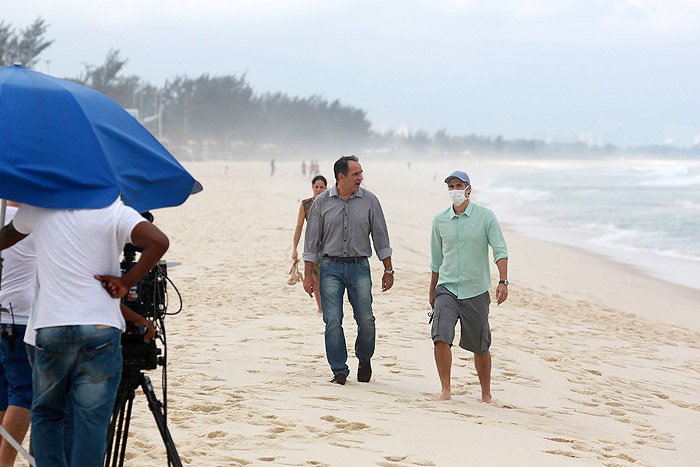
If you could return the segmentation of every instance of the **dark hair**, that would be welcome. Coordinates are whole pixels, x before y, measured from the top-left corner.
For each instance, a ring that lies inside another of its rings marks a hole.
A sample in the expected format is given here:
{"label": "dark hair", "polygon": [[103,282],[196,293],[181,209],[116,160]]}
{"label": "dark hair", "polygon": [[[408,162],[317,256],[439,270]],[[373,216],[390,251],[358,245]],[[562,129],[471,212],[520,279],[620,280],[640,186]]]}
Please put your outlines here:
{"label": "dark hair", "polygon": [[328,185],[327,181],[325,177],[321,175],[318,175],[313,178],[311,183],[313,188],[314,184],[315,186],[316,181],[322,181],[326,187]]}
{"label": "dark hair", "polygon": [[348,162],[351,161],[359,162],[359,159],[355,155],[344,156],[337,160],[334,165],[334,175],[337,182],[339,174],[342,174],[347,177],[348,173]]}

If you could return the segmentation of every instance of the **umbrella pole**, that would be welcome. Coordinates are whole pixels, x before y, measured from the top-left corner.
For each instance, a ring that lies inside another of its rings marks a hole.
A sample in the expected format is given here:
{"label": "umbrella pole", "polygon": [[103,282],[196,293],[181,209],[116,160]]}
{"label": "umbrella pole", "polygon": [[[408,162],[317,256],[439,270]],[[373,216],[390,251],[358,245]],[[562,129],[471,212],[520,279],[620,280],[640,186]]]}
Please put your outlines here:
{"label": "umbrella pole", "polygon": [[[7,205],[7,201],[6,199],[2,199],[0,205],[0,228],[4,227],[5,225],[6,209]],[[0,250],[0,287],[1,289],[2,277],[2,264],[3,266],[2,250]]]}
{"label": "umbrella pole", "polygon": [[0,425],[0,434],[20,455],[25,458],[31,467],[36,467],[36,462],[33,456],[22,447],[12,436],[5,428]]}

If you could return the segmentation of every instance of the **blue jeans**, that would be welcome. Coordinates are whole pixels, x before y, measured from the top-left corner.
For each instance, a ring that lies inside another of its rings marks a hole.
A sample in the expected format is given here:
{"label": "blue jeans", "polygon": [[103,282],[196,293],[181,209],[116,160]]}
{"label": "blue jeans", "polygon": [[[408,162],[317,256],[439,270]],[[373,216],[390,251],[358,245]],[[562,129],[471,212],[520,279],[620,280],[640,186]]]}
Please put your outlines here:
{"label": "blue jeans", "polygon": [[[103,465],[107,430],[115,401],[117,388],[121,378],[122,361],[121,344],[121,331],[114,327],[80,326],[63,326],[38,329],[36,340],[33,371],[34,397],[31,412],[33,450],[39,467],[48,466],[68,466],[64,449],[69,449],[71,453],[71,465],[91,467]],[[72,447],[64,446],[64,419],[72,407],[74,442]]]}
{"label": "blue jeans", "polygon": [[4,411],[9,406],[17,406],[30,410],[32,401],[32,371],[28,359],[24,343],[25,325],[17,325],[1,324],[0,329],[4,330],[11,326],[16,337],[12,346],[7,339],[1,339],[0,344],[0,410]]}
{"label": "blue jeans", "polygon": [[[67,465],[71,465],[71,457],[72,453],[70,449],[67,448],[69,445],[72,449],[73,441],[73,434],[72,413],[70,401],[66,403],[66,416],[64,417],[63,432],[63,438],[64,454],[66,457]],[[34,359],[35,347],[25,343],[25,348],[29,363],[33,369]],[[30,433],[29,453],[34,457],[34,451],[32,437]]]}
{"label": "blue jeans", "polygon": [[347,348],[342,324],[343,316],[343,297],[346,289],[349,302],[353,308],[353,316],[357,324],[357,338],[355,344],[355,355],[361,361],[369,361],[373,355],[375,347],[375,319],[372,312],[371,277],[369,263],[367,259],[360,260],[350,263],[339,262],[323,257],[320,262],[320,282],[319,286],[325,327],[325,342],[327,359],[334,374],[342,373],[349,376],[349,370],[347,364]]}

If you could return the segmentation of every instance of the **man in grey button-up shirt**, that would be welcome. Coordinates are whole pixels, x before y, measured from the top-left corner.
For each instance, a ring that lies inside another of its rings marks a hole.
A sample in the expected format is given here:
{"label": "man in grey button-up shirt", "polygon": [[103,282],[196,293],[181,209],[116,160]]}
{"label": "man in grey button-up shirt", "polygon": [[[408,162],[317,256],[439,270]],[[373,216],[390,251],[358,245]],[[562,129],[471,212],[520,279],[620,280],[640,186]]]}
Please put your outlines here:
{"label": "man in grey button-up shirt", "polygon": [[343,156],[333,165],[337,184],[318,196],[312,205],[307,225],[303,258],[305,262],[305,273],[304,288],[310,296],[314,292],[312,274],[313,265],[320,257],[320,295],[324,321],[326,325],[325,334],[326,354],[334,376],[331,382],[344,385],[349,372],[345,339],[342,327],[343,311],[343,296],[346,288],[358,327],[358,334],[355,346],[356,355],[359,360],[357,377],[359,382],[368,382],[371,377],[370,360],[374,352],[375,340],[375,328],[372,310],[371,277],[368,259],[372,253],[369,238],[370,234],[378,257],[383,262],[382,291],[392,288],[394,280],[388,231],[380,203],[374,194],[360,187],[362,180],[362,168],[356,156]]}

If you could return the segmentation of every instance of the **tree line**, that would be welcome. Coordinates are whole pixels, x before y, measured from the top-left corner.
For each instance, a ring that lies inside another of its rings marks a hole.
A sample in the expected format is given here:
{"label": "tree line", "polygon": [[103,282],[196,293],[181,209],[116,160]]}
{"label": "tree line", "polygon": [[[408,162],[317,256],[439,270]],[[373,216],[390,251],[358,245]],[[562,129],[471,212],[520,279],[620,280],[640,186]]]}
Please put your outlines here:
{"label": "tree line", "polygon": [[[197,77],[181,75],[168,79],[163,86],[157,86],[136,75],[127,75],[122,72],[128,60],[122,57],[119,50],[110,50],[101,65],[86,65],[79,77],[66,78],[102,92],[132,113],[177,156],[189,158],[247,156],[259,154],[302,153],[311,156],[372,150],[388,156],[445,154],[449,155],[492,154],[555,156],[569,155],[594,156],[646,152],[659,156],[686,155],[700,155],[700,147],[680,148],[661,146],[622,148],[609,144],[561,143],[522,139],[505,139],[501,136],[467,135],[450,135],[444,129],[431,134],[421,130],[409,132],[373,131],[365,110],[317,95],[306,97],[289,95],[282,92],[257,94],[244,75],[211,76],[205,73]],[[10,24],[0,21],[0,66],[18,62],[31,69],[39,63],[39,55],[55,41],[45,38],[49,26],[39,17],[27,28],[17,30]]]}
{"label": "tree line", "polygon": [[257,94],[244,75],[238,76],[233,75],[215,76],[204,74],[197,77],[177,76],[166,81],[164,87],[156,87],[140,77],[121,73],[127,61],[118,50],[110,50],[101,66],[86,65],[84,72],[73,80],[102,92],[127,109],[136,109],[141,120],[153,132],[171,145],[195,152],[252,154],[262,152],[273,154],[280,149],[288,152],[321,150],[329,146],[366,144],[370,134],[370,125],[365,111],[343,104],[337,100],[331,102],[319,96],[303,97],[290,96],[282,92]]}
{"label": "tree line", "polygon": [[25,66],[31,68],[36,65],[40,54],[54,42],[53,40],[48,40],[44,37],[48,27],[44,20],[38,17],[31,25],[24,29],[18,31],[10,24],[0,20],[0,65],[6,66],[11,65],[17,62],[21,63]]}

